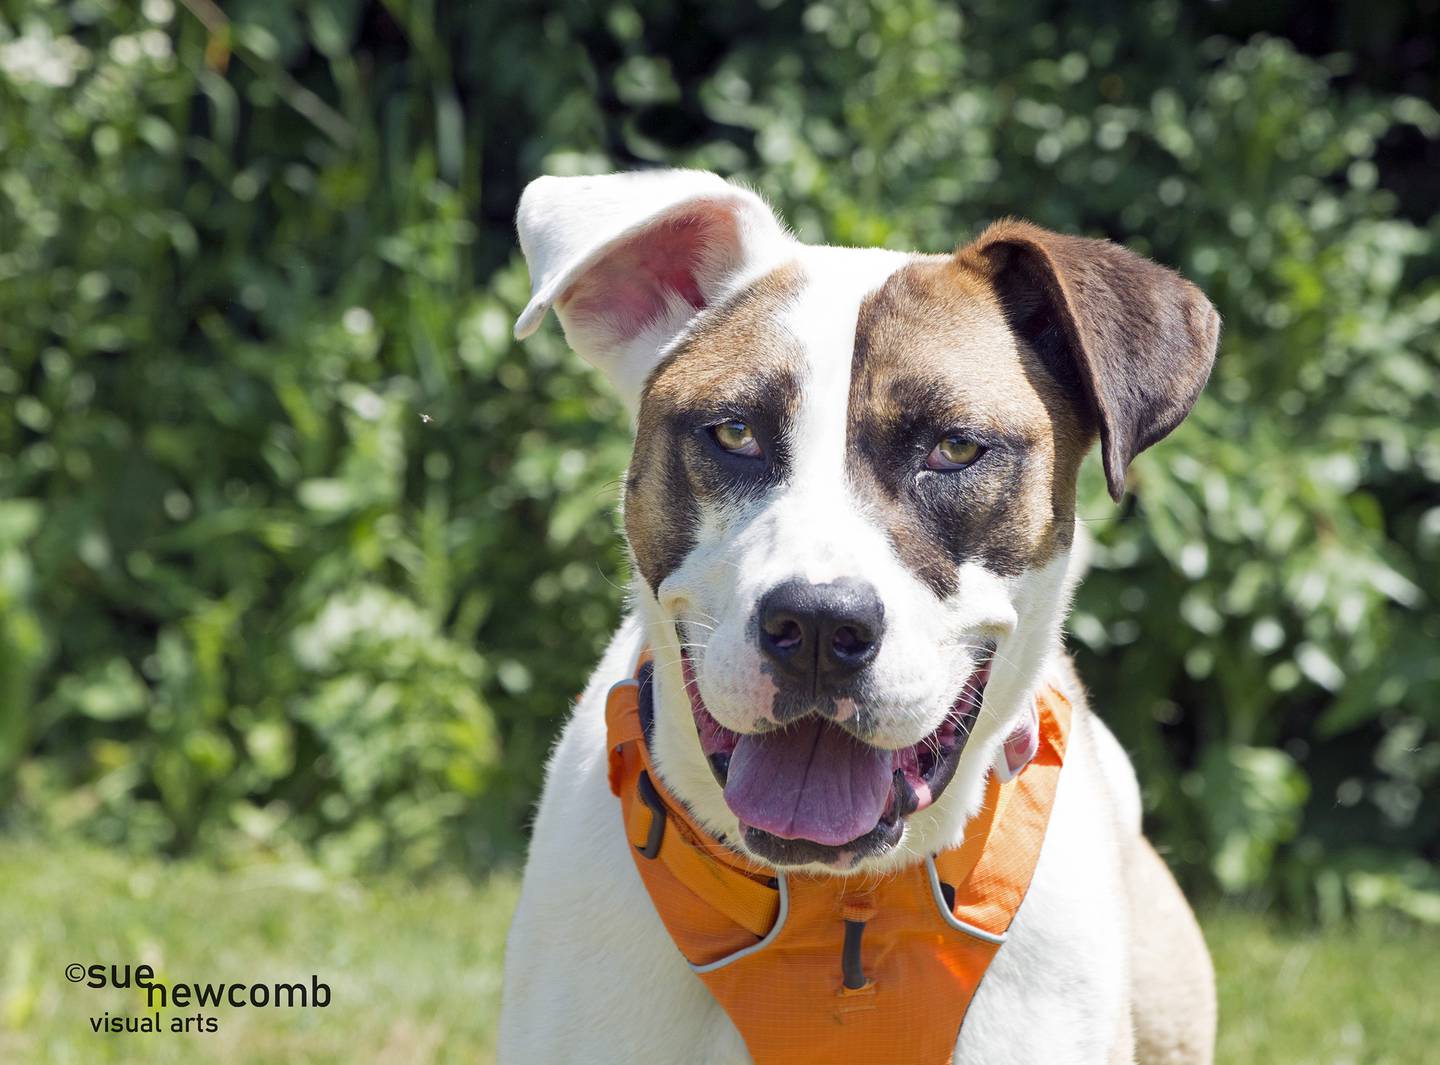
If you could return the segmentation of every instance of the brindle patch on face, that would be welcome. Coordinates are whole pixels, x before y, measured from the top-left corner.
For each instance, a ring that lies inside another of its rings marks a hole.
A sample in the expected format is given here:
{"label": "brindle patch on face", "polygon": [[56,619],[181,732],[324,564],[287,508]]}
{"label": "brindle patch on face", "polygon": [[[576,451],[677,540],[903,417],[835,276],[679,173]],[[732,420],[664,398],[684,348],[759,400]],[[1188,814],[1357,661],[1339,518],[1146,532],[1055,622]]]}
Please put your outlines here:
{"label": "brindle patch on face", "polygon": [[[975,559],[1000,575],[1011,576],[1044,563],[1071,541],[1077,469],[1094,436],[1072,392],[1062,385],[1030,347],[1014,335],[989,280],[950,257],[916,257],[863,302],[858,319],[849,402],[851,480],[858,494],[880,518],[900,558],[941,598],[956,591],[960,563]],[[926,457],[938,441],[953,432],[971,438],[989,450],[970,467],[949,473],[927,469]]]}
{"label": "brindle patch on face", "polygon": [[[654,591],[684,560],[694,546],[703,504],[719,507],[744,501],[781,483],[788,467],[789,445],[786,433],[798,407],[804,367],[804,350],[799,340],[784,329],[782,311],[801,289],[805,279],[799,264],[789,264],[764,276],[706,314],[696,327],[651,373],[639,406],[635,447],[626,480],[623,511],[627,537],[640,572]],[[762,460],[728,455],[708,438],[707,427],[731,418],[749,423],[766,455]]]}

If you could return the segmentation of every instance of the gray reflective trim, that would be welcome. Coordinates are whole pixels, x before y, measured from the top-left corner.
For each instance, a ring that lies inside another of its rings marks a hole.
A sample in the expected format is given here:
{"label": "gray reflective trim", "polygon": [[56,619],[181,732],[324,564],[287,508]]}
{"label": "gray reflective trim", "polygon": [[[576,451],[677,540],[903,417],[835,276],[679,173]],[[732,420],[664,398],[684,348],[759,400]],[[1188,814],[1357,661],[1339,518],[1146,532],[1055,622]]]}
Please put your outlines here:
{"label": "gray reflective trim", "polygon": [[928,855],[925,861],[933,899],[941,915],[951,927],[975,938],[994,944],[1002,944],[1007,940],[1004,934],[995,934],[957,919],[946,904],[933,855]]}
{"label": "gray reflective trim", "polygon": [[784,871],[777,871],[779,898],[777,915],[774,924],[767,934],[758,942],[712,962],[701,965],[689,963],[692,970],[698,974],[705,974],[717,970],[763,949],[773,941],[781,931],[788,917],[788,881]]}

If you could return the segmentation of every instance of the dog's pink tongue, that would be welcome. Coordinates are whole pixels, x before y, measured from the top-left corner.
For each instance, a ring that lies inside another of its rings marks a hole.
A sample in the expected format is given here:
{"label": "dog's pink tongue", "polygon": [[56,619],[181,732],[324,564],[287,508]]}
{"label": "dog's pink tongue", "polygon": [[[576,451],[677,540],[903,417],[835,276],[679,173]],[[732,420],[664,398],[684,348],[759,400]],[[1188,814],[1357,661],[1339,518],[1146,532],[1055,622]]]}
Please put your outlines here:
{"label": "dog's pink tongue", "polygon": [[885,808],[892,782],[892,752],[864,745],[839,728],[814,718],[775,733],[742,735],[731,757],[724,795],[727,803],[742,823],[788,839],[804,839],[834,847],[847,843],[875,829]]}

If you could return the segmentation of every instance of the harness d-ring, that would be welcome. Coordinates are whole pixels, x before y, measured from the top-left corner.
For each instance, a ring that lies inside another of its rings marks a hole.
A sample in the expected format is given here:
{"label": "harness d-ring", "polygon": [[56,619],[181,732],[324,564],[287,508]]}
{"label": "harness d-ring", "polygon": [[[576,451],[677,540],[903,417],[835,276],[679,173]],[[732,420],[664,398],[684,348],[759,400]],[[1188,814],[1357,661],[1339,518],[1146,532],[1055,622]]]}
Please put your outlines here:
{"label": "harness d-ring", "polygon": [[637,780],[637,794],[650,810],[652,815],[647,841],[643,846],[636,844],[636,848],[646,859],[653,859],[658,855],[663,839],[667,816],[665,807],[646,770],[640,770]]}

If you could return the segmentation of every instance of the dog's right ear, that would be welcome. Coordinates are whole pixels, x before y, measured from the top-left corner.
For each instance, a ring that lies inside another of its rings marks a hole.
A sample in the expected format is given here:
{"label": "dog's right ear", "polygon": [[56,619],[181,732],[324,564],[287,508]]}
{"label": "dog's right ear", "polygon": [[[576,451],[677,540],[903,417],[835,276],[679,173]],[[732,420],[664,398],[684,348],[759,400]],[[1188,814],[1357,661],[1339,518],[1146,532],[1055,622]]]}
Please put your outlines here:
{"label": "dog's right ear", "polygon": [[553,305],[573,350],[606,373],[632,410],[663,348],[700,311],[723,296],[741,280],[776,262],[791,239],[759,196],[708,172],[662,169],[591,177],[540,177],[529,184],[521,197],[517,220],[520,241],[532,278],[532,298],[514,326],[518,340],[530,336]]}

